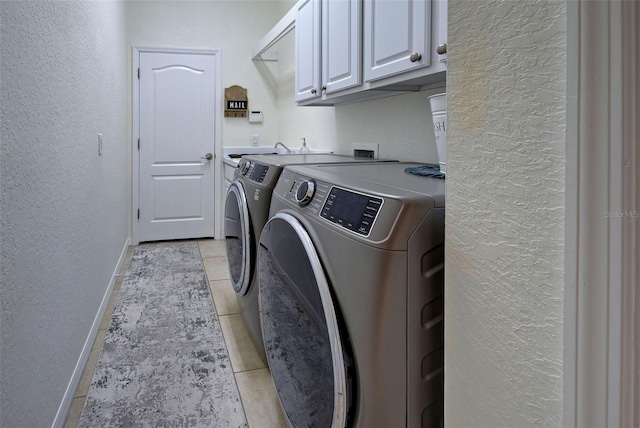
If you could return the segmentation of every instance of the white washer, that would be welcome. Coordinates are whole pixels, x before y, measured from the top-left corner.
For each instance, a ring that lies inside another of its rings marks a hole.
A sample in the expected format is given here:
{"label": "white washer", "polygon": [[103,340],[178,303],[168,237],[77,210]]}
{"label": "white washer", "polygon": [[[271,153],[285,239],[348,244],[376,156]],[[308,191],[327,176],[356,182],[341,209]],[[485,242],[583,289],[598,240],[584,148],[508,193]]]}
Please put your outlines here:
{"label": "white washer", "polygon": [[418,164],[388,163],[372,165],[327,165],[286,167],[273,193],[269,220],[262,230],[258,253],[261,317],[267,358],[283,409],[291,427],[439,427],[443,422],[443,336],[444,212],[445,180],[406,174],[404,169]]}
{"label": "white washer", "polygon": [[255,274],[257,261],[256,250],[261,231],[268,218],[272,192],[284,167],[288,165],[309,164],[346,164],[380,162],[391,162],[387,160],[378,160],[331,154],[284,154],[244,155],[234,173],[234,179],[227,192],[225,208],[225,234],[230,277],[240,308],[243,319],[258,353],[265,363],[267,362],[264,350],[259,316],[257,279]]}

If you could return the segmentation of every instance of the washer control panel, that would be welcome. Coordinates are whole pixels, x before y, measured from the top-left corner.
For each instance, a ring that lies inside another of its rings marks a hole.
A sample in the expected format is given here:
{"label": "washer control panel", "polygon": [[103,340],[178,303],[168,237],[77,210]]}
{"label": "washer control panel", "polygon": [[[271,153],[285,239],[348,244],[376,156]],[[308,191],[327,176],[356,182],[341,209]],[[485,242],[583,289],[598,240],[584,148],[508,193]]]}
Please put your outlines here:
{"label": "washer control panel", "polygon": [[254,162],[243,160],[239,167],[241,175],[246,176],[252,181],[259,183],[263,182],[269,170],[269,166],[261,164]]}
{"label": "washer control panel", "polygon": [[333,185],[319,215],[320,216],[340,226],[364,236],[368,236],[381,208],[383,201],[381,198],[371,196],[334,186]]}
{"label": "washer control panel", "polygon": [[254,162],[249,176],[250,180],[260,183],[262,183],[264,180],[269,169],[268,165],[259,164]]}

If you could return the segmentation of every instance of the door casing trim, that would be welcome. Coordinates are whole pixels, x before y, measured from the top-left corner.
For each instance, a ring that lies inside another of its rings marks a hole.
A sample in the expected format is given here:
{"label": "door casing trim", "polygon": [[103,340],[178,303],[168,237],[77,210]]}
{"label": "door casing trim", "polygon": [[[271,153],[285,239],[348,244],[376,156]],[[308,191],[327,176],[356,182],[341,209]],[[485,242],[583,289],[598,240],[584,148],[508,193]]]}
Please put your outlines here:
{"label": "door casing trim", "polygon": [[640,66],[636,40],[640,27],[640,8],[633,2],[608,1],[604,2],[567,2],[568,33],[566,222],[564,320],[564,378],[563,407],[565,427],[594,426],[637,426],[640,418],[636,405],[640,388],[639,328],[640,294],[636,289],[640,276],[640,270],[636,265],[637,250],[640,240],[638,217],[640,210],[637,181],[640,170],[640,153],[636,144],[640,131],[638,118],[640,86],[637,72]]}

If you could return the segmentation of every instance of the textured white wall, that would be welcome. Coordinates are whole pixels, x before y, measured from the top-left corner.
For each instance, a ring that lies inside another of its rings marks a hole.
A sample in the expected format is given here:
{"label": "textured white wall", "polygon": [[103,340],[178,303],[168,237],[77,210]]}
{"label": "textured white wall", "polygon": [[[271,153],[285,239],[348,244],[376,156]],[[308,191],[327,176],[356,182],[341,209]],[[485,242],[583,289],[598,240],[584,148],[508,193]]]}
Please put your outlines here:
{"label": "textured white wall", "polygon": [[375,143],[379,145],[379,157],[384,158],[438,164],[438,157],[428,96],[443,92],[445,87],[376,100],[336,107],[336,125],[340,152],[347,154],[352,154],[351,142]]}
{"label": "textured white wall", "polygon": [[[128,72],[124,52],[122,4],[117,2],[1,2],[1,138],[0,180],[1,298],[0,427],[43,427],[52,423],[100,303],[127,238],[130,191],[128,144],[127,91]],[[104,135],[104,154],[98,157],[97,133]]]}
{"label": "textured white wall", "polygon": [[311,148],[331,149],[340,154],[352,154],[352,142],[379,144],[379,157],[410,161],[437,163],[438,159],[429,103],[428,96],[445,91],[443,88],[334,107],[297,107],[294,101],[294,33],[292,32],[279,42],[277,46],[281,53],[278,65],[278,107],[279,117],[278,134],[280,139],[291,148],[297,148],[301,145],[300,138],[306,137]]}
{"label": "textured white wall", "polygon": [[448,69],[448,92],[445,350],[446,359],[445,400],[447,426],[480,427],[562,426],[564,196],[565,191],[566,3],[553,1],[481,1],[449,0]]}
{"label": "textured white wall", "polygon": [[295,30],[288,34],[276,44],[275,49],[279,50],[279,57],[277,75],[278,101],[278,139],[292,149],[298,149],[302,145],[301,138],[306,138],[310,148],[317,149],[338,150],[336,134],[335,113],[334,107],[297,107],[294,101],[295,85],[294,50]]}
{"label": "textured white wall", "polygon": [[[224,119],[222,125],[223,145],[248,145],[251,134],[260,134],[263,145],[275,143],[277,124],[275,63],[252,63],[249,53],[255,44],[290,7],[282,1],[136,2],[1,2],[2,27],[1,75],[2,119],[0,179],[1,227],[1,363],[0,426],[47,426],[53,420],[129,231],[131,159],[131,46],[222,49],[222,87],[238,84],[249,89],[250,108],[265,110],[265,123],[249,125],[246,119]],[[104,155],[97,156],[97,133],[104,134]]]}
{"label": "textured white wall", "polygon": [[249,123],[247,118],[222,118],[222,146],[246,146],[251,144],[251,134],[257,134],[260,138],[260,145],[272,145],[276,142],[278,118],[276,107],[277,92],[275,78],[277,64],[270,62],[251,61],[251,51],[259,40],[266,34],[285,12],[282,1],[254,0],[238,1],[148,1],[126,2],[127,38],[129,46],[207,49],[221,49],[222,67],[221,76],[222,88],[238,85],[248,89],[249,109],[264,110],[264,123]]}

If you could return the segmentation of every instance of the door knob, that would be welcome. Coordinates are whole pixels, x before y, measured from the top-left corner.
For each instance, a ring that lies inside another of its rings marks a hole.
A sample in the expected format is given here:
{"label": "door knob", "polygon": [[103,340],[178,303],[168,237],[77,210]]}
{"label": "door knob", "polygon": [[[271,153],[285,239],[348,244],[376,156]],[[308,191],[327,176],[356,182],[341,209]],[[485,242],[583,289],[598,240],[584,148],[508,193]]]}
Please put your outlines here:
{"label": "door knob", "polygon": [[437,46],[437,53],[441,55],[447,53],[447,44],[445,43],[446,44],[441,44]]}
{"label": "door knob", "polygon": [[213,157],[212,153],[208,153],[203,157],[200,158],[203,159],[209,160],[213,159]]}
{"label": "door knob", "polygon": [[421,55],[418,53],[415,52],[411,54],[409,58],[411,62],[416,62],[420,60],[421,59]]}

